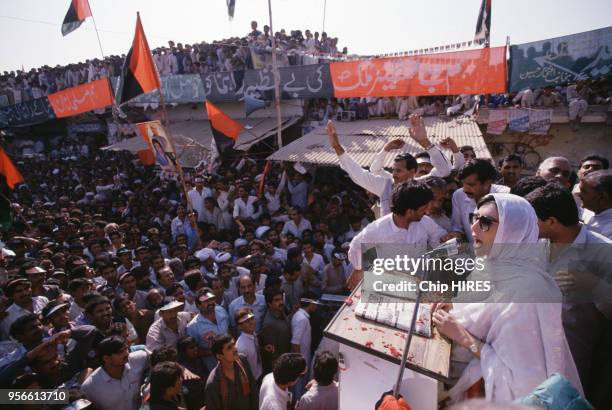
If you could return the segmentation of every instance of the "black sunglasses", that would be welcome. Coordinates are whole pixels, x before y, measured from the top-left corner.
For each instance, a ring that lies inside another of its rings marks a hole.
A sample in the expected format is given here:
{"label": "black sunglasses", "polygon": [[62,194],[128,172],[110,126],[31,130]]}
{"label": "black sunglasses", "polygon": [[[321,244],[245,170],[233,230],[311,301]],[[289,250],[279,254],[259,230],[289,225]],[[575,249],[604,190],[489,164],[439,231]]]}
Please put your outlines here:
{"label": "black sunglasses", "polygon": [[478,213],[470,213],[469,215],[471,223],[473,224],[477,222],[479,223],[479,227],[483,232],[487,232],[493,224],[498,223],[499,223],[499,221],[491,217],[486,216],[477,214]]}

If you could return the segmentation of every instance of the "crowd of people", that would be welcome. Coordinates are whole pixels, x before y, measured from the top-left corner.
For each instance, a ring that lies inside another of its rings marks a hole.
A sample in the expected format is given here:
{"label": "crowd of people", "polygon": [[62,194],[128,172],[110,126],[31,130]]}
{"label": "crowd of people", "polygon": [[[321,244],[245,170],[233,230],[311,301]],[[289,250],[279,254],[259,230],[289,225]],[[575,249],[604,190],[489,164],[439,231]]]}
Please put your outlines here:
{"label": "crowd of people", "polygon": [[[0,384],[7,388],[69,389],[70,399],[102,409],[171,408],[206,409],[332,409],[338,406],[338,351],[333,342],[322,336],[330,308],[321,301],[324,294],[347,295],[362,278],[361,244],[395,242],[427,247],[454,238],[486,247],[497,241],[532,243],[544,238],[554,243],[612,242],[612,176],[607,158],[595,155],[586,157],[575,171],[563,156],[544,159],[536,176],[523,176],[521,157],[507,156],[496,167],[487,159],[477,158],[472,147],[460,147],[451,139],[432,145],[420,116],[410,116],[411,136],[424,150],[415,156],[402,152],[402,140],[389,141],[366,171],[341,146],[331,122],[328,128],[331,149],[338,155],[342,171],[330,168],[323,172],[288,163],[273,163],[264,175],[262,161],[247,156],[222,165],[211,174],[187,174],[189,189],[185,198],[177,181],[163,178],[130,155],[96,150],[85,156],[61,160],[49,153],[43,158],[14,158],[26,181],[11,193],[13,222],[2,235],[0,279],[3,291],[0,328]],[[555,372],[562,374],[593,403],[609,403],[610,373],[596,376],[609,356],[610,305],[593,304],[592,320],[581,321],[581,312],[562,312],[560,303],[545,309],[533,304],[510,304],[489,309],[475,303],[462,308],[439,304],[432,319],[440,332],[454,342],[454,351],[464,351],[465,372],[459,374],[449,394],[456,401],[462,400],[467,389],[483,377],[487,400],[504,403],[526,395]],[[551,292],[578,285],[571,273],[559,278],[552,266],[527,266],[538,271]],[[390,151],[400,152],[388,173],[382,161]],[[520,323],[530,337],[520,337],[510,325]],[[517,255],[506,255],[504,262],[516,263]],[[546,326],[557,326],[552,334]]]}
{"label": "crowd of people", "polygon": [[[258,27],[258,23],[254,20],[251,24],[251,31],[242,37],[234,37],[208,43],[181,44],[170,40],[167,47],[159,47],[151,50],[158,72],[162,75],[197,74],[205,74],[222,71],[235,71],[249,69],[260,69],[271,63],[272,43],[272,34],[266,24],[261,31]],[[120,76],[125,56],[110,55],[101,60],[97,58],[63,66],[33,68],[27,72],[23,70],[5,71],[0,76],[0,96],[5,96],[4,105],[10,105],[37,98],[65,89],[106,77]],[[284,28],[274,34],[279,66],[315,64],[321,60],[331,61],[347,54],[346,48],[338,50],[338,38],[328,36],[327,32],[317,32],[293,30],[288,34]]]}
{"label": "crowd of people", "polygon": [[563,86],[523,90],[505,94],[468,95],[450,96],[368,97],[354,98],[309,100],[306,106],[306,119],[324,124],[329,119],[346,121],[368,119],[374,117],[395,118],[406,121],[411,114],[418,114],[422,116],[452,116],[477,114],[482,106],[490,109],[505,108],[522,108],[547,109],[564,106],[568,108],[568,116],[573,130],[577,130],[590,105],[602,105],[608,107],[608,112],[612,112],[612,85],[608,77],[593,80],[583,80]]}

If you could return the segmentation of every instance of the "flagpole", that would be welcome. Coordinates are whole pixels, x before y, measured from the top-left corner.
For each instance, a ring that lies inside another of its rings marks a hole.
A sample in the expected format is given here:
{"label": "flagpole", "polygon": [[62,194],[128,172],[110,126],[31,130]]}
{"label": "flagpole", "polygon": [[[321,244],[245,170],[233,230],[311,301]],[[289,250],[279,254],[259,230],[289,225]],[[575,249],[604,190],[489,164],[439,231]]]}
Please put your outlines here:
{"label": "flagpole", "polygon": [[276,48],[276,44],[272,21],[272,9],[271,0],[268,0],[269,12],[269,21],[271,35],[272,53],[272,63],[274,84],[275,96],[275,104],[277,120],[277,143],[279,150],[282,146],[282,125],[280,103],[280,75],[278,70]]}
{"label": "flagpole", "polygon": [[[164,123],[165,129],[168,135],[168,139],[171,145],[174,155],[177,170],[183,193],[185,197],[189,213],[193,213],[193,206],[189,197],[188,194],[183,172],[177,153],[175,142],[169,124],[168,117],[165,105],[163,94],[161,86],[158,90],[160,97],[160,103],[162,111],[162,122]],[[202,244],[200,237],[198,233],[196,223],[189,217],[190,224],[196,233],[198,246],[201,248]]]}
{"label": "flagpole", "polygon": [[[94,27],[96,34],[99,46],[101,53],[103,59],[105,59],[105,55],[103,49],[100,38],[96,23],[93,13],[91,13],[92,22],[93,20]],[[91,7],[88,0],[88,4],[90,11],[91,12]]]}

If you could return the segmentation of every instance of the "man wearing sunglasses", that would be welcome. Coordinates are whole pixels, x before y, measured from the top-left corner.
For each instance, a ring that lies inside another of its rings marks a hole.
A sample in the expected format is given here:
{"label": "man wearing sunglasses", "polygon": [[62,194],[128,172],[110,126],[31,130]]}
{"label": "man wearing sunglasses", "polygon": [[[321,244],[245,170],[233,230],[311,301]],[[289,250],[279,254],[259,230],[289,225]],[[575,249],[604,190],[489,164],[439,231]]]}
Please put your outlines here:
{"label": "man wearing sunglasses", "polygon": [[[462,187],[453,193],[452,202],[451,235],[459,239],[465,238],[468,242],[473,242],[471,231],[472,219],[471,214],[475,213],[476,205],[485,195],[492,193],[506,193],[510,191],[509,187],[492,183],[497,179],[497,172],[494,166],[486,159],[474,159],[466,163],[459,172],[458,176],[462,183]],[[483,229],[491,221],[480,219]]]}

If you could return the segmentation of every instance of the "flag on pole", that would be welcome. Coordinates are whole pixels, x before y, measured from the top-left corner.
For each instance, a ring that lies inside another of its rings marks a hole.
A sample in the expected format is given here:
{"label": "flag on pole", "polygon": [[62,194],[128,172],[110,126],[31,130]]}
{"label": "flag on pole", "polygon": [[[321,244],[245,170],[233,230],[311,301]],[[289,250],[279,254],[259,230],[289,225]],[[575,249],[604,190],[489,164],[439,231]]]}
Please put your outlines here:
{"label": "flag on pole", "polygon": [[230,117],[209,101],[206,101],[205,105],[214,139],[217,150],[222,157],[224,153],[228,153],[233,147],[235,142],[243,129],[242,125]]}
{"label": "flag on pole", "polygon": [[118,104],[122,104],[142,94],[150,92],[161,87],[161,83],[143,28],[140,18],[139,13],[137,13],[137,18],[135,34],[131,48],[128,53],[124,63],[120,77],[116,98]]}
{"label": "flag on pole", "polygon": [[0,147],[0,174],[5,177],[7,186],[12,190],[13,190],[15,186],[23,181],[23,177],[13,163],[10,158],[4,150],[4,149]]}
{"label": "flag on pole", "polygon": [[267,175],[269,171],[270,163],[270,162],[268,159],[265,164],[261,179],[258,188],[258,196],[262,194],[264,189],[265,181]]}
{"label": "flag on pole", "polygon": [[475,36],[473,41],[480,44],[484,41],[485,45],[488,46],[490,41],[491,19],[491,10],[492,0],[482,0],[478,18],[477,23]]}
{"label": "flag on pole", "polygon": [[235,6],[235,0],[226,0],[227,2],[228,11],[229,19],[232,20],[234,16]]}
{"label": "flag on pole", "polygon": [[86,18],[92,16],[88,1],[89,0],[71,0],[69,8],[62,24],[61,31],[63,36],[65,36],[78,28],[84,22]]}

